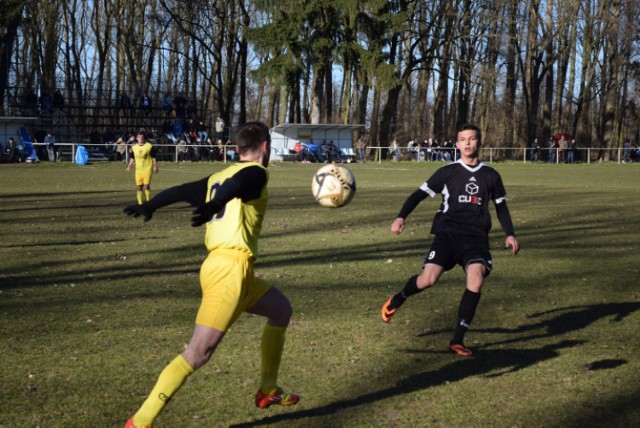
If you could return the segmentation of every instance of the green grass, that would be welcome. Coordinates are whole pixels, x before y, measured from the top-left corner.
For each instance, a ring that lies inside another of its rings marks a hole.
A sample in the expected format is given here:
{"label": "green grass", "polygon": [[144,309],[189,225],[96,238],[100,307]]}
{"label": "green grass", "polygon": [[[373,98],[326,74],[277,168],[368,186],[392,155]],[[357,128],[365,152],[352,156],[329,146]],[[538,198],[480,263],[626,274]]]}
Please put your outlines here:
{"label": "green grass", "polygon": [[[495,268],[487,283],[467,342],[478,354],[468,360],[446,352],[464,282],[460,268],[447,273],[439,285],[411,299],[388,326],[379,319],[380,305],[418,270],[430,242],[428,227],[439,202],[427,199],[412,215],[402,236],[391,235],[389,225],[406,197],[441,164],[366,164],[350,165],[358,181],[358,194],[349,206],[335,211],[318,206],[310,197],[310,181],[315,165],[273,164],[270,168],[270,209],[265,220],[257,273],[287,293],[296,311],[288,335],[280,379],[282,385],[302,394],[303,399],[295,408],[258,410],[252,405],[259,375],[259,341],[263,320],[250,316],[240,317],[208,364],[191,376],[157,420],[158,427],[279,426],[283,427],[420,426],[495,426],[499,427],[636,426],[640,425],[640,342],[639,255],[640,171],[635,164],[549,165],[497,164],[510,196],[510,208],[523,251],[516,258],[502,248],[504,239],[495,218],[491,239]],[[119,427],[142,403],[164,366],[180,352],[189,339],[199,299],[198,270],[204,257],[203,230],[189,227],[190,208],[178,204],[158,212],[150,223],[125,217],[120,210],[135,199],[133,179],[121,163],[83,165],[39,163],[38,165],[0,165],[0,328],[0,427],[27,426],[54,427]],[[223,165],[165,163],[152,183],[155,191],[203,177]]]}

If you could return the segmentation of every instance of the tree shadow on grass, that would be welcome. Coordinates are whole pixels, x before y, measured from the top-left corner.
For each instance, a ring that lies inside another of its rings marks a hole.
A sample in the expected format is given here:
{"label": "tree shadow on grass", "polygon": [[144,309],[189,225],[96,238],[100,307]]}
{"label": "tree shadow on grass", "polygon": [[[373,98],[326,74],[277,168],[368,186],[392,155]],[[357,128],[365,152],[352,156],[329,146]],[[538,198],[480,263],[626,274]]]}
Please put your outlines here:
{"label": "tree shadow on grass", "polygon": [[423,390],[450,382],[460,381],[468,377],[486,374],[496,371],[501,373],[491,375],[497,377],[507,373],[511,373],[559,356],[561,349],[582,345],[583,341],[563,341],[536,349],[507,349],[483,351],[480,358],[461,358],[450,364],[438,369],[414,374],[398,381],[395,386],[360,395],[356,397],[338,401],[316,408],[271,416],[255,421],[234,425],[232,427],[246,427],[272,424],[282,422],[292,422],[296,420],[324,416],[389,398]]}
{"label": "tree shadow on grass", "polygon": [[[438,369],[414,374],[398,381],[395,386],[335,402],[316,408],[290,413],[271,416],[255,421],[234,425],[238,427],[265,425],[281,422],[290,422],[307,418],[321,417],[388,398],[426,389],[446,383],[459,381],[468,377],[484,375],[488,377],[498,377],[524,369],[559,356],[562,349],[579,346],[586,342],[574,340],[564,340],[536,349],[485,349],[477,353],[475,358],[464,358]],[[585,305],[560,308],[533,314],[528,318],[535,319],[547,316],[553,317],[512,329],[495,328],[475,330],[483,333],[520,335],[513,339],[493,343],[483,347],[522,342],[543,338],[555,337],[586,328],[595,322],[604,318],[613,317],[612,322],[619,322],[632,313],[640,309],[640,302],[622,302],[591,305]],[[612,369],[627,363],[627,360],[603,360],[584,366],[585,370]],[[407,350],[406,352],[434,353],[427,350]],[[529,335],[525,334],[541,329],[543,333]]]}
{"label": "tree shadow on grass", "polygon": [[[619,322],[632,313],[640,310],[640,302],[619,302],[615,303],[606,303],[591,305],[570,306],[537,313],[528,316],[529,319],[537,319],[552,315],[554,317],[547,319],[543,319],[537,322],[519,326],[515,328],[488,328],[472,329],[474,333],[502,334],[515,335],[515,337],[502,341],[487,343],[485,347],[535,340],[557,336],[584,329],[600,319],[612,317],[611,322]],[[448,329],[439,329],[421,333],[419,337],[435,335],[452,331]],[[525,336],[524,334],[537,331],[541,332]]]}

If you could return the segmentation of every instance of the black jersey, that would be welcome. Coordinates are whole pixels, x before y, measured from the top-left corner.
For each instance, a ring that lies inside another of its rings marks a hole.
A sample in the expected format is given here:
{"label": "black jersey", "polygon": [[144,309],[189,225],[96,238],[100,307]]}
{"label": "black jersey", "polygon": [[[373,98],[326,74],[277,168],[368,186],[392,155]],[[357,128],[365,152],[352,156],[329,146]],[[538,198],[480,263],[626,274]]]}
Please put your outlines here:
{"label": "black jersey", "polygon": [[468,166],[460,160],[440,168],[424,183],[420,186],[420,190],[433,198],[438,194],[442,194],[442,203],[434,218],[431,229],[431,233],[436,234],[444,231],[463,234],[487,237],[492,225],[488,202],[492,201],[497,205],[506,202],[506,192],[500,176],[496,170],[481,163],[475,166]]}

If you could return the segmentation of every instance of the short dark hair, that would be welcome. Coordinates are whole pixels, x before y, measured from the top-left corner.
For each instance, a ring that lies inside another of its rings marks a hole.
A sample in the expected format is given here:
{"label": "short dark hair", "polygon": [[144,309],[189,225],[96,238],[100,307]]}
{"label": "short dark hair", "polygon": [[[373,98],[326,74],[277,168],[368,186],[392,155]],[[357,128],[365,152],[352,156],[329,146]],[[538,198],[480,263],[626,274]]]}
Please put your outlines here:
{"label": "short dark hair", "polygon": [[266,141],[270,143],[271,139],[268,127],[262,122],[255,121],[253,122],[249,122],[242,126],[236,134],[235,141],[239,154],[243,154],[255,150],[259,148],[262,142]]}
{"label": "short dark hair", "polygon": [[481,132],[480,128],[476,125],[471,123],[466,123],[461,125],[460,125],[457,130],[456,135],[457,137],[457,134],[463,131],[470,130],[476,131],[478,141],[482,141]]}

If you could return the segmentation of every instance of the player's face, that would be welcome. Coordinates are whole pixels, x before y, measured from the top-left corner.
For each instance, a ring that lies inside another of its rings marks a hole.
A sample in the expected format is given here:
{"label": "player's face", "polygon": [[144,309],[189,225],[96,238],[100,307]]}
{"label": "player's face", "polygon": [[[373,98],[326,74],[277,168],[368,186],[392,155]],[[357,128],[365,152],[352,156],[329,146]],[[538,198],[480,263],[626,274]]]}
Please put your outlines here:
{"label": "player's face", "polygon": [[139,133],[136,137],[138,144],[143,145],[145,143],[144,139],[144,135],[140,134]]}
{"label": "player's face", "polygon": [[477,131],[473,130],[463,130],[458,133],[456,144],[459,151],[460,149],[461,156],[463,160],[474,159],[478,158],[478,154],[481,143],[478,137]]}

